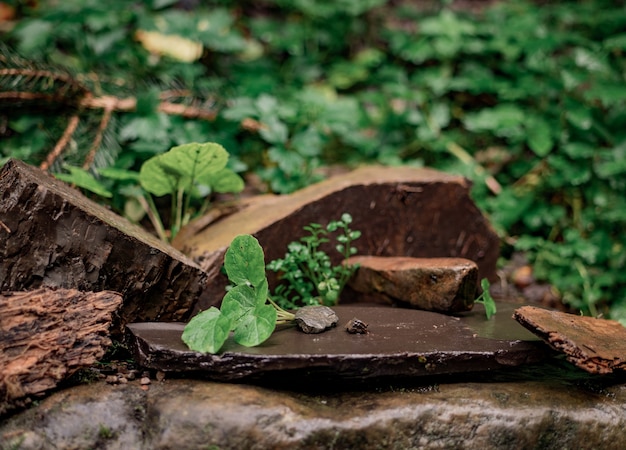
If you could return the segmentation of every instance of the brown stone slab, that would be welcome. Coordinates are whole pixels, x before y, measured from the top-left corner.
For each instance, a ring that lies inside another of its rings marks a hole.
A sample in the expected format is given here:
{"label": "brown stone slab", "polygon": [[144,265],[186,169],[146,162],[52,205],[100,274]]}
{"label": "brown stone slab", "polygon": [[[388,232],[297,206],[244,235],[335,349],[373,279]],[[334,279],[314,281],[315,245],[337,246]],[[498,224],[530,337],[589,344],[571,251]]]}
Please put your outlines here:
{"label": "brown stone slab", "polygon": [[[182,239],[175,244],[187,254],[200,262],[201,267],[209,273],[208,287],[196,309],[204,309],[221,302],[228,281],[221,271],[224,253],[237,234],[253,234],[264,248],[267,262],[284,256],[288,244],[304,235],[303,227],[312,223],[325,224],[340,217],[345,211],[353,216],[352,228],[362,231],[363,236],[354,243],[360,255],[426,257],[456,257],[470,259],[478,264],[478,277],[494,279],[500,243],[497,235],[471,199],[469,193],[470,183],[463,177],[423,168],[375,166],[361,168],[347,174],[337,176],[285,196],[266,196],[247,203],[242,210],[192,233],[181,232]],[[328,252],[335,264],[340,263],[341,256],[329,247]]]}
{"label": "brown stone slab", "polygon": [[618,370],[626,370],[626,328],[616,321],[581,316],[555,311],[551,311],[531,306],[525,306],[515,310],[513,317],[525,327],[546,341],[550,346],[566,355],[568,360],[580,368],[590,373],[599,374],[606,374]]}
{"label": "brown stone slab", "polygon": [[74,288],[87,291],[113,290],[122,294],[125,300],[118,314],[121,323],[142,320],[184,320],[200,294],[206,275],[194,262],[175,249],[43,171],[12,158],[0,169],[0,290],[18,291],[47,287]]}
{"label": "brown stone slab", "polygon": [[108,334],[113,315],[122,302],[122,297],[117,293],[105,291],[96,293],[62,289],[39,289],[32,291],[0,294],[0,416],[6,407],[22,397],[40,394],[52,388],[81,368],[87,367],[101,359],[111,342]]}
{"label": "brown stone slab", "polygon": [[[501,340],[480,337],[471,329],[464,325],[461,319],[431,312],[400,308],[369,306],[339,306],[334,308],[342,325],[355,317],[368,324],[368,334],[350,334],[341,326],[319,334],[306,334],[292,327],[278,330],[261,346],[249,348],[240,346],[228,339],[221,353],[215,355],[192,352],[181,341],[184,323],[136,323],[127,325],[131,344],[139,363],[147,367],[165,371],[182,372],[200,372],[209,378],[219,380],[258,378],[278,373],[314,378],[320,376],[345,379],[360,379],[395,376],[400,377],[417,377],[438,374],[483,371],[535,362],[545,357],[541,341]],[[508,322],[523,330],[508,316]]]}
{"label": "brown stone slab", "polygon": [[353,256],[345,263],[360,266],[349,281],[349,286],[357,292],[378,297],[391,303],[402,302],[407,306],[423,310],[450,313],[468,311],[473,307],[478,281],[478,266],[472,261],[460,258],[422,258],[400,257]]}

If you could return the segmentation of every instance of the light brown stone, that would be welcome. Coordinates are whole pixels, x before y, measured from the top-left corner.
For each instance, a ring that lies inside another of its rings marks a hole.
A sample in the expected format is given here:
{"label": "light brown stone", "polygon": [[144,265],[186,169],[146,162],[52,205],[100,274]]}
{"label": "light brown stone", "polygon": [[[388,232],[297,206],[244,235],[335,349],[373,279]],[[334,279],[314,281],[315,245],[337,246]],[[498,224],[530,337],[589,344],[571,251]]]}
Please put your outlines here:
{"label": "light brown stone", "polygon": [[592,373],[602,374],[626,370],[626,328],[616,321],[582,316],[544,309],[532,306],[525,306],[515,310],[513,317],[520,323],[532,332],[546,341],[550,346],[566,355],[568,360],[582,369]]}
{"label": "light brown stone", "polygon": [[478,266],[472,261],[460,258],[421,258],[398,257],[353,256],[345,263],[360,265],[348,285],[357,292],[370,295],[374,300],[382,299],[392,303],[401,302],[414,308],[437,312],[452,313],[470,310],[473,306],[476,295],[478,276]]}

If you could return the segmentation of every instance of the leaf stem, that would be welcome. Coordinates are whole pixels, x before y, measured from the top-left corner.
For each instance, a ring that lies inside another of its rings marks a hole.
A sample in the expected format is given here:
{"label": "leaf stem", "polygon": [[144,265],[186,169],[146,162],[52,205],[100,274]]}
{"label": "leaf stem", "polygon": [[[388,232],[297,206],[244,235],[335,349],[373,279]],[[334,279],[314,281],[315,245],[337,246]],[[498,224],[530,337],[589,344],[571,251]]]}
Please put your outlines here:
{"label": "leaf stem", "polygon": [[283,309],[277,304],[268,296],[267,300],[268,300],[271,305],[276,309],[277,313],[277,319],[276,324],[284,324],[292,322],[295,320],[295,315]]}

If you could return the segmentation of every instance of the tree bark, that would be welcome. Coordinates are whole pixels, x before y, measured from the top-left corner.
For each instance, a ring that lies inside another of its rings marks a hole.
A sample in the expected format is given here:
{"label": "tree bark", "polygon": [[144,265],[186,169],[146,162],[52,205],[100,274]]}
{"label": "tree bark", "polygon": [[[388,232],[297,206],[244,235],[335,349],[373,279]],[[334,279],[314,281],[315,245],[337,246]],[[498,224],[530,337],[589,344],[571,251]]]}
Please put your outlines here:
{"label": "tree bark", "polygon": [[16,160],[11,160],[0,170],[0,291],[18,291],[49,287],[70,288],[86,291],[113,290],[125,297],[117,316],[119,320],[118,329],[126,323],[134,321],[169,320],[185,320],[202,289],[207,276],[199,267],[177,250],[41,170]]}
{"label": "tree bark", "polygon": [[25,396],[42,394],[81,368],[87,367],[102,358],[110,344],[109,331],[114,313],[123,301],[120,294],[109,291],[95,293],[61,289],[42,289],[31,291],[0,294],[0,415],[14,403]]}

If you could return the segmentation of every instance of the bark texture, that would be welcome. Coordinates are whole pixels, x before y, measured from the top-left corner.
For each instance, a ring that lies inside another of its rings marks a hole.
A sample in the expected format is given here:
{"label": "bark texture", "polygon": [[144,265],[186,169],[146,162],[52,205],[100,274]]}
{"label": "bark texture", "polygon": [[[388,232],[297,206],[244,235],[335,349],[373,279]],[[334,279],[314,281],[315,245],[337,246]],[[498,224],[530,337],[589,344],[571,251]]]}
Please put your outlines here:
{"label": "bark texture", "polygon": [[11,160],[0,170],[0,291],[17,291],[48,287],[70,288],[87,291],[113,290],[123,295],[124,301],[118,314],[121,325],[138,320],[184,320],[201,291],[206,278],[205,273],[187,257],[137,226],[91,200],[43,171],[16,160]]}
{"label": "bark texture", "polygon": [[0,413],[22,397],[44,393],[81,368],[87,367],[102,358],[111,342],[109,334],[113,314],[122,303],[122,297],[117,293],[106,291],[96,293],[61,289],[42,289],[31,291],[0,294]]}

